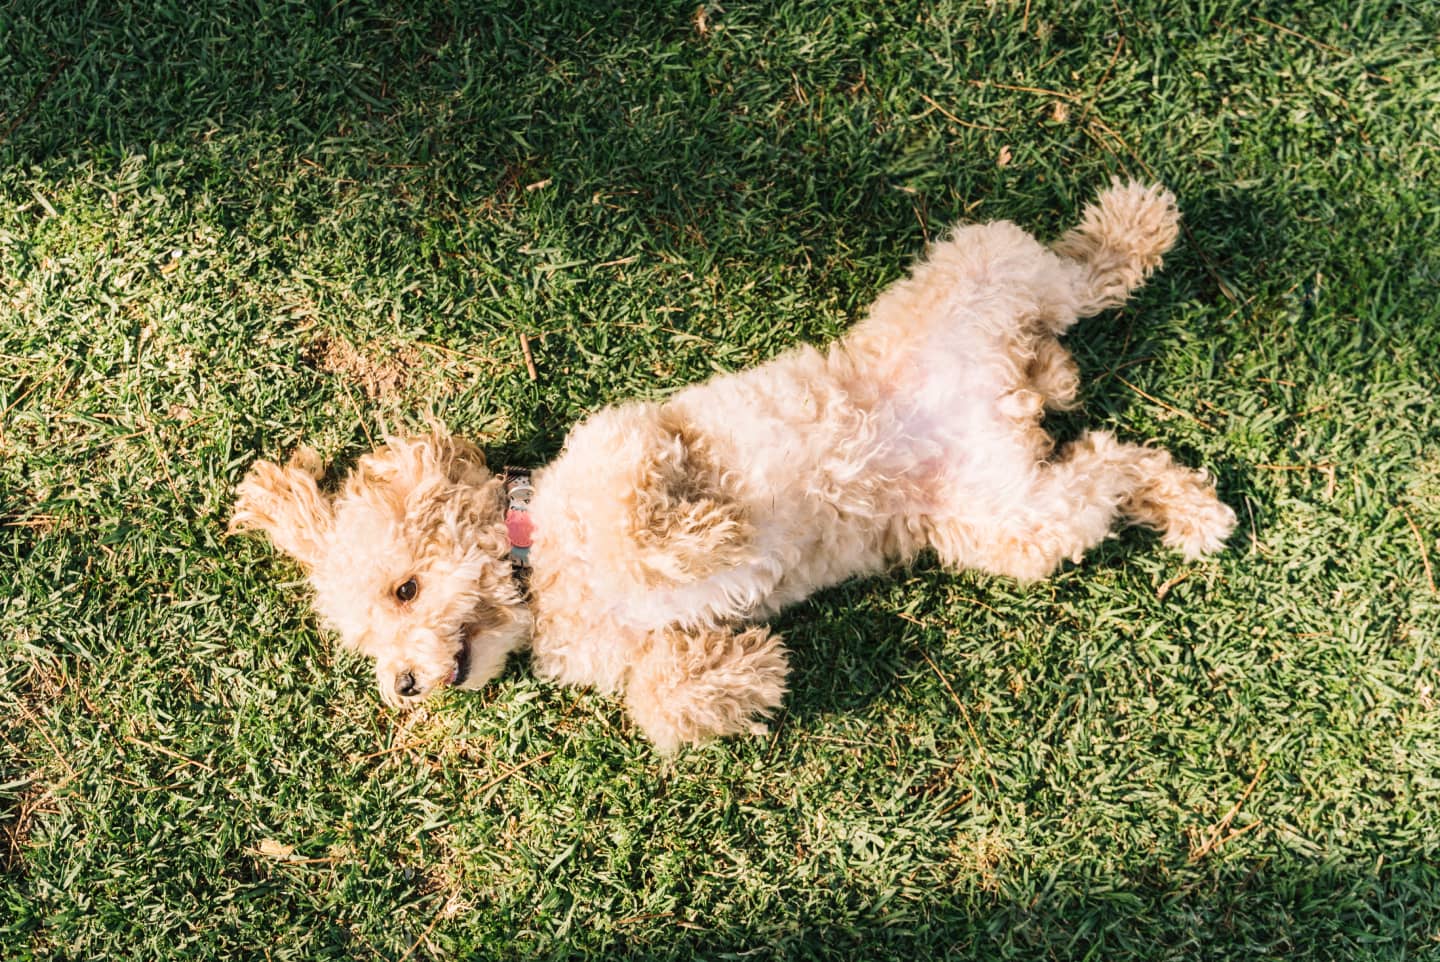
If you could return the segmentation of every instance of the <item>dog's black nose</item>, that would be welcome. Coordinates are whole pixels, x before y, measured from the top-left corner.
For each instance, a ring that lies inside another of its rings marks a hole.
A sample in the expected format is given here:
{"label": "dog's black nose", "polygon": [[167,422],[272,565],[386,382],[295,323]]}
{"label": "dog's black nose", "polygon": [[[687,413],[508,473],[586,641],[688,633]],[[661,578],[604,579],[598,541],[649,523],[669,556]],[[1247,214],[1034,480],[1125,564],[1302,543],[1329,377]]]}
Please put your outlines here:
{"label": "dog's black nose", "polygon": [[420,694],[421,690],[412,672],[407,671],[396,675],[394,687],[396,694],[402,697],[412,697]]}

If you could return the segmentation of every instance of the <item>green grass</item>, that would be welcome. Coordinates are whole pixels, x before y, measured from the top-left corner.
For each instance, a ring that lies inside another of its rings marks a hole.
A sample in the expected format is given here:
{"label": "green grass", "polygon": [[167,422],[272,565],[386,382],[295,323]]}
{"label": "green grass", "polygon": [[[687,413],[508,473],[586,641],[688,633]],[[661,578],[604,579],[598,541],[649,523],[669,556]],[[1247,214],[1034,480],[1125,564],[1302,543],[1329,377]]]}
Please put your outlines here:
{"label": "green grass", "polygon": [[[1440,269],[1440,11],[1426,3],[876,3],[866,0],[719,5],[628,3],[257,2],[56,5],[21,0],[0,7],[0,875],[0,944],[6,959],[725,959],[1419,959],[1440,957],[1440,595],[1440,419],[1436,412]],[[1243,523],[1226,554],[1191,566],[1131,532],[1040,586],[918,568],[825,593],[779,621],[796,654],[792,695],[770,738],[709,745],[666,763],[649,751],[612,698],[537,684],[521,658],[488,690],[403,716],[382,708],[362,661],[337,653],[308,610],[298,570],[257,540],[222,537],[233,486],[251,461],[308,441],[345,463],[378,432],[434,412],[506,461],[539,462],[579,416],[613,400],[665,391],[838,333],[952,219],[1004,217],[1053,235],[1113,173],[1157,177],[1178,192],[1187,228],[1164,272],[1124,310],[1082,323],[1070,339],[1086,375],[1084,422],[1161,443],[1214,470]],[[519,334],[531,337],[539,379],[528,379]]]}

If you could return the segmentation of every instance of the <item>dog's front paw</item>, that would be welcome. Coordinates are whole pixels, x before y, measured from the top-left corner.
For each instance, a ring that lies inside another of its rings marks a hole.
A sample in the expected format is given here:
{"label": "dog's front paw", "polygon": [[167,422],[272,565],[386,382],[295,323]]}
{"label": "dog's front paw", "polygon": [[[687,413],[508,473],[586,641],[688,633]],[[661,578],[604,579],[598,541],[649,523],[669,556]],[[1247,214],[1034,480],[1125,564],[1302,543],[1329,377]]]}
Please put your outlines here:
{"label": "dog's front paw", "polygon": [[762,626],[738,631],[729,627],[689,630],[668,629],[651,636],[647,653],[631,672],[625,696],[631,716],[662,753],[672,753],[681,746],[735,734],[763,735],[769,731],[763,720],[783,702],[789,658],[780,638]]}

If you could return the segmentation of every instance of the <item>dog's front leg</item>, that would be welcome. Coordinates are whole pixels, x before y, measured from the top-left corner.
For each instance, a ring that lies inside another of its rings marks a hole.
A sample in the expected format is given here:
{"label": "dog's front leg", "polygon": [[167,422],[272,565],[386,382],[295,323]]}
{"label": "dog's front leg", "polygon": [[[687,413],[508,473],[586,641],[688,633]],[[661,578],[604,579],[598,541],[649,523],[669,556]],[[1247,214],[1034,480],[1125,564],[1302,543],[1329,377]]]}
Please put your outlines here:
{"label": "dog's front leg", "polygon": [[663,753],[671,753],[683,745],[739,733],[764,733],[764,719],[780,705],[786,690],[788,655],[779,636],[762,626],[743,628],[723,626],[688,629],[672,627],[647,634],[640,656],[631,669],[626,688],[627,705],[632,718]]}

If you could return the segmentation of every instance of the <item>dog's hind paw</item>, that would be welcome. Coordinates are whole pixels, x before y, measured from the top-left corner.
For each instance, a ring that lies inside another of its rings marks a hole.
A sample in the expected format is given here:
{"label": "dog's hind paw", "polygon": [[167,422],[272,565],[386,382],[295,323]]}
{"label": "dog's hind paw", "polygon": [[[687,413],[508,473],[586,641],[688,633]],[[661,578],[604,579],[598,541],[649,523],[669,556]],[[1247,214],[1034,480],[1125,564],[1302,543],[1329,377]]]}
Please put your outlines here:
{"label": "dog's hind paw", "polygon": [[1237,525],[1237,516],[1232,508],[1211,496],[1208,503],[1197,505],[1190,511],[1170,514],[1162,539],[1165,545],[1177,550],[1187,559],[1191,560],[1220,551]]}

